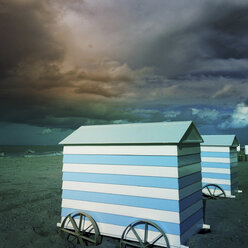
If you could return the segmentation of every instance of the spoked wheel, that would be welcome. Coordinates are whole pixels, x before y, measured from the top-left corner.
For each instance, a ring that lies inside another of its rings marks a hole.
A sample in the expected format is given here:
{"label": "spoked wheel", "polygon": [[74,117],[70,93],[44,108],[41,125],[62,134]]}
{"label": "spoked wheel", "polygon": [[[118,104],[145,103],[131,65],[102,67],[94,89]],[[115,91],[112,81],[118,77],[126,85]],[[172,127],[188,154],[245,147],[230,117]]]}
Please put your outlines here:
{"label": "spoked wheel", "polygon": [[[122,235],[120,242],[120,248],[138,247],[139,248],[152,248],[161,247],[162,243],[164,248],[165,247],[164,245],[169,248],[170,247],[168,239],[166,235],[160,227],[154,223],[150,221],[142,220],[135,222],[127,226]],[[149,232],[149,231],[152,227],[153,235],[155,237],[149,238],[150,233]]]}
{"label": "spoked wheel", "polygon": [[226,198],[226,195],[223,189],[219,186],[215,184],[209,184],[205,185],[202,189],[202,193],[204,198],[207,199],[214,199],[216,200],[221,197],[224,198]]}
{"label": "spoked wheel", "polygon": [[66,239],[70,242],[75,244],[86,245],[89,243],[96,245],[100,243],[101,241],[99,230],[97,225],[95,221],[91,216],[84,212],[74,212],[66,216],[61,225],[60,230],[62,237],[66,237]]}

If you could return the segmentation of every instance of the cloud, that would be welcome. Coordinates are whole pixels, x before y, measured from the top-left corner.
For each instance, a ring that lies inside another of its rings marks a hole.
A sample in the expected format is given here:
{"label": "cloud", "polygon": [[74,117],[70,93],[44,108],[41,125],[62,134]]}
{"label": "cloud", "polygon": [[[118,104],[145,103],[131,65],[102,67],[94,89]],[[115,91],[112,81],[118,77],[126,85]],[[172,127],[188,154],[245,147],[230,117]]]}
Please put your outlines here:
{"label": "cloud", "polygon": [[217,109],[212,109],[206,108],[202,109],[192,108],[192,115],[195,116],[199,117],[200,119],[204,119],[208,121],[210,121],[217,120],[219,116],[219,111],[215,110]]}
{"label": "cloud", "polygon": [[236,96],[237,92],[237,91],[234,85],[228,84],[226,85],[221,89],[214,94],[213,97],[214,98],[226,98],[231,97],[235,94]]}
{"label": "cloud", "polygon": [[7,75],[10,73],[15,73],[15,69],[19,66],[25,64],[31,64],[37,61],[45,61],[49,63],[59,60],[63,57],[64,51],[63,43],[61,43],[56,35],[60,32],[58,28],[56,33],[54,30],[54,24],[56,21],[56,15],[52,8],[48,5],[48,1],[36,1],[32,0],[28,1],[18,1],[16,0],[10,1],[5,0],[1,2],[0,23],[0,33],[3,34],[0,43],[0,54],[1,58],[0,65],[0,74],[2,77]]}
{"label": "cloud", "polygon": [[165,117],[168,118],[174,118],[180,115],[181,113],[181,111],[175,110],[168,110],[170,111],[165,111],[164,114]]}
{"label": "cloud", "polygon": [[[247,2],[239,1],[206,1],[193,0],[191,7],[184,1],[126,1],[82,1],[78,0],[70,1],[3,0],[1,4],[0,17],[0,33],[2,38],[0,42],[0,102],[1,121],[24,123],[45,128],[75,128],[84,124],[102,124],[118,122],[131,122],[194,119],[201,123],[207,120],[218,120],[218,115],[222,116],[216,107],[224,104],[230,106],[247,100],[246,93],[248,89],[246,74],[247,53],[245,49],[247,42],[246,21]],[[184,106],[184,111],[178,110],[179,106]],[[200,109],[200,104],[206,107]]]}
{"label": "cloud", "polygon": [[47,134],[51,134],[52,133],[52,129],[48,128],[42,130],[42,134],[47,135]]}
{"label": "cloud", "polygon": [[232,114],[227,120],[220,124],[219,125],[220,128],[223,129],[228,129],[235,128],[239,129],[240,128],[244,128],[248,126],[248,106],[244,103],[240,103],[239,105],[238,103]]}

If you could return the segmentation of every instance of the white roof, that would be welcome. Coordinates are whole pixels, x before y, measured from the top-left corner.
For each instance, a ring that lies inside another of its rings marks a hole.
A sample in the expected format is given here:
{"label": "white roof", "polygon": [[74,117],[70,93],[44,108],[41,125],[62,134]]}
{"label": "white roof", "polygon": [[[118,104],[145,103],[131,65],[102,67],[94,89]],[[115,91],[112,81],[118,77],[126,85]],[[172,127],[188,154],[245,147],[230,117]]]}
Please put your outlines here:
{"label": "white roof", "polygon": [[222,146],[237,147],[239,144],[237,139],[235,135],[202,135],[202,137],[204,141],[205,142],[200,145],[204,146]]}
{"label": "white roof", "polygon": [[146,123],[124,124],[102,125],[86,126],[82,126],[75,131],[70,135],[60,142],[60,144],[72,145],[75,144],[154,144],[195,143],[199,143],[203,141],[198,131],[192,121],[182,121],[180,122],[164,122]]}

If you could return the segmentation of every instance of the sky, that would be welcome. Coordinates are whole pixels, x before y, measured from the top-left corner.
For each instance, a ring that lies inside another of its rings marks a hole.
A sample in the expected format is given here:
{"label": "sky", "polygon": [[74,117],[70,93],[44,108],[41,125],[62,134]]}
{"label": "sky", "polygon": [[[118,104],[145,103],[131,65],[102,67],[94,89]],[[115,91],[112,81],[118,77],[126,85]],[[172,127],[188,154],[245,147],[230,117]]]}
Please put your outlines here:
{"label": "sky", "polygon": [[242,145],[248,143],[248,0],[159,0],[153,1],[145,0],[0,0],[0,145],[23,145],[32,144],[43,145],[56,144],[80,126],[85,125],[193,120],[201,134],[235,134]]}

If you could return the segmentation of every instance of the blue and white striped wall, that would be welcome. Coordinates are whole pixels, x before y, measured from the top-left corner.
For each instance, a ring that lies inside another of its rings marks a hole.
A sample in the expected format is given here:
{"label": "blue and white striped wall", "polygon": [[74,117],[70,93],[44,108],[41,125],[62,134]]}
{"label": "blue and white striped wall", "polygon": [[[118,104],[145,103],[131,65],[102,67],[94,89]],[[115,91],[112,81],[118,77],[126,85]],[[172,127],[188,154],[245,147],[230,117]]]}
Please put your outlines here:
{"label": "blue and white striped wall", "polygon": [[236,192],[237,192],[238,188],[238,159],[236,147],[220,146],[207,146],[201,145],[202,175],[202,183],[204,187],[207,184],[211,184],[211,183],[219,185],[225,192],[227,197],[233,197]]}
{"label": "blue and white striped wall", "polygon": [[[62,198],[62,222],[66,215],[74,211],[79,210],[87,212],[94,218],[98,225],[102,235],[120,238],[126,226],[135,221],[141,219],[146,219],[157,223],[164,231],[168,237],[171,247],[182,247],[192,234],[194,234],[200,230],[203,223],[201,171],[200,146],[198,143],[196,146],[189,146],[179,147],[175,145],[150,145],[138,146],[134,145],[104,146],[64,146]],[[152,229],[149,233],[149,238],[152,239],[156,234]],[[160,245],[165,246],[162,242]]]}

